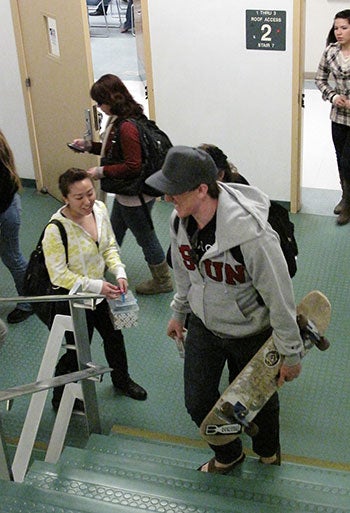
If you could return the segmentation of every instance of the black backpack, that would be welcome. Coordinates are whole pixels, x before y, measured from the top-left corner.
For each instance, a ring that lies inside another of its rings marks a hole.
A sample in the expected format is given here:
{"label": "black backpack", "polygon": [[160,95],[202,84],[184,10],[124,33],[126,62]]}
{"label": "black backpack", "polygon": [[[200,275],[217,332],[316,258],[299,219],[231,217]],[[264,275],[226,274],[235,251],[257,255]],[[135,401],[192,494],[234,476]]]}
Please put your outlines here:
{"label": "black backpack", "polygon": [[[293,277],[296,273],[297,269],[296,258],[298,254],[298,248],[294,233],[294,224],[290,221],[289,214],[286,208],[274,201],[271,201],[269,210],[268,221],[273,229],[278,233],[280,239],[280,243],[282,251],[286,260],[290,276]],[[236,246],[230,249],[231,254],[239,263],[244,264],[244,258],[240,246]],[[177,234],[179,223],[179,219],[176,215],[174,222],[174,229]],[[169,249],[168,248],[167,259],[168,263],[171,267],[171,258]]]}
{"label": "black backpack", "polygon": [[[166,133],[159,128],[153,120],[149,120],[145,115],[140,118],[129,118],[126,120],[133,123],[137,128],[139,133],[142,152],[142,169],[141,174],[133,178],[117,178],[103,177],[101,180],[101,187],[103,191],[128,195],[140,195],[144,193],[155,197],[163,195],[160,192],[145,184],[145,180],[155,172],[160,170],[164,162],[168,150],[172,147],[172,143]],[[122,157],[122,149],[120,143],[120,126],[124,120],[117,120],[115,123],[115,131],[111,149],[108,153],[101,161],[101,165],[106,165],[115,163],[112,153],[114,144],[118,144],[118,152]]]}
{"label": "black backpack", "polygon": [[294,232],[294,224],[290,221],[288,210],[278,203],[272,200],[269,211],[268,221],[272,227],[279,235],[281,248],[287,263],[290,276],[293,277],[296,273],[297,269],[297,265],[296,261],[298,253],[298,247]]}
{"label": "black backpack", "polygon": [[[25,296],[39,296],[57,294],[68,294],[68,290],[61,287],[56,287],[51,283],[48,272],[46,267],[44,254],[42,246],[42,242],[47,225],[46,225],[40,237],[35,249],[31,254],[25,275],[23,288]],[[33,302],[32,305],[35,314],[50,328],[55,314],[55,302]],[[48,224],[55,224],[59,228],[66,255],[66,261],[68,264],[68,244],[66,231],[63,225],[60,221],[53,219]]]}

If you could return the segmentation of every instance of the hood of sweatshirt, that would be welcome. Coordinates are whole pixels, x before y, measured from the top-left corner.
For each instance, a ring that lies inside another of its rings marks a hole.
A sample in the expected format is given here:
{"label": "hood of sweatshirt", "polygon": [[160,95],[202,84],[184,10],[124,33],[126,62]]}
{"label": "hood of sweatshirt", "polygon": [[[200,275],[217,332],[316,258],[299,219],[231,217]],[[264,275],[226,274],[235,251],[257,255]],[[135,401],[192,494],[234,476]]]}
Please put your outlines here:
{"label": "hood of sweatshirt", "polygon": [[216,253],[221,253],[251,240],[259,236],[266,228],[268,222],[268,218],[270,202],[267,195],[255,187],[238,184],[219,183],[220,191],[217,213],[216,242],[212,248],[208,250],[207,257],[209,258],[211,252]]}

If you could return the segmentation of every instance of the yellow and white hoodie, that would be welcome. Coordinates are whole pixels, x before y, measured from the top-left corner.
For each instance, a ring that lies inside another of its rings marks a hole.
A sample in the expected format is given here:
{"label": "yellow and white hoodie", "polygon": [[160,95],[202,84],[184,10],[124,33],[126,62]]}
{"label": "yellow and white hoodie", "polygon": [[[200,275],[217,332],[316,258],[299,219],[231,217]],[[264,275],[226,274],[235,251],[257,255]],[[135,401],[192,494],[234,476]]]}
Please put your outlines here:
{"label": "yellow and white hoodie", "polygon": [[93,212],[96,220],[98,236],[97,242],[78,224],[62,215],[63,206],[50,218],[60,220],[66,230],[68,242],[68,264],[67,266],[65,251],[59,229],[55,224],[48,225],[42,242],[46,265],[52,284],[70,290],[75,284],[80,283],[84,292],[101,293],[106,266],[116,279],[126,278],[125,267],[120,258],[118,248],[105,204],[99,201],[95,201]]}

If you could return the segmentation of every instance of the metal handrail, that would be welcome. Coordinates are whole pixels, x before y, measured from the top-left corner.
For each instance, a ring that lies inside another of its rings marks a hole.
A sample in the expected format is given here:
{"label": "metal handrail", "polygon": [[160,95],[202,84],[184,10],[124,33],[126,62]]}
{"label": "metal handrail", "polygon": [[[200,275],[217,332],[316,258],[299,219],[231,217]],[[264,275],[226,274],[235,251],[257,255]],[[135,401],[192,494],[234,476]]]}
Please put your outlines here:
{"label": "metal handrail", "polygon": [[101,380],[101,376],[106,373],[112,371],[111,367],[102,366],[91,362],[86,369],[59,376],[54,377],[50,379],[46,379],[23,385],[8,388],[4,390],[0,390],[0,402],[9,401],[22,396],[39,392],[70,383],[80,381],[84,379],[90,379],[97,376],[100,376],[99,382]]}
{"label": "metal handrail", "polygon": [[33,302],[50,302],[61,301],[74,300],[83,301],[87,299],[103,299],[106,297],[103,295],[94,293],[83,292],[75,294],[60,294],[54,295],[32,296],[24,296],[4,297],[0,297],[0,303],[25,302],[30,303]]}
{"label": "metal handrail", "polygon": [[[38,375],[38,381],[20,386],[16,386],[0,392],[0,401],[7,401],[10,407],[14,398],[27,394],[32,395],[29,407],[13,462],[11,467],[8,456],[0,422],[0,479],[12,479],[16,481],[22,481],[26,472],[43,410],[48,389],[61,385],[66,385],[61,403],[64,407],[59,409],[54,426],[46,457],[50,459],[57,459],[63,447],[65,434],[73,407],[74,399],[82,394],[84,401],[86,421],[89,433],[93,432],[97,433],[101,432],[101,427],[97,404],[96,390],[93,381],[106,372],[111,372],[110,368],[97,365],[92,363],[86,319],[83,309],[95,309],[97,300],[106,298],[100,294],[81,292],[81,284],[71,290],[71,294],[63,294],[39,296],[20,296],[0,298],[0,303],[25,302],[29,303],[42,302],[68,301],[70,305],[70,316],[56,315],[49,336]],[[78,362],[79,370],[67,375],[52,377],[54,363],[53,358],[57,358],[58,350],[57,343],[62,343],[62,338],[67,329],[73,331]],[[76,380],[81,382],[81,388],[77,389]],[[63,400],[66,395],[67,403]],[[43,395],[35,392],[43,392]]]}

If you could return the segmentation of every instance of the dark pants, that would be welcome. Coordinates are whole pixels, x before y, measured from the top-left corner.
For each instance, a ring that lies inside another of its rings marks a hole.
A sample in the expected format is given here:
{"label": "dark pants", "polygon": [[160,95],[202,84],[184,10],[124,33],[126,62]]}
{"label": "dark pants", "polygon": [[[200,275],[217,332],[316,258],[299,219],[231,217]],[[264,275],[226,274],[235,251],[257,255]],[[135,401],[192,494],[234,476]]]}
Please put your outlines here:
{"label": "dark pants", "polygon": [[332,122],[332,138],[336,153],[338,168],[339,172],[340,180],[345,180],[350,184],[350,126],[345,125]]}
{"label": "dark pants", "polygon": [[[186,407],[194,422],[199,426],[220,396],[219,386],[223,368],[227,361],[229,369],[231,381],[235,378],[269,337],[271,333],[271,328],[258,335],[247,338],[237,339],[223,339],[216,336],[206,328],[200,319],[191,314],[189,320],[186,343],[184,377],[185,385],[185,401]],[[275,454],[279,446],[279,402],[278,395],[276,392],[256,417],[254,421],[259,426],[259,434],[253,438],[253,450],[260,456],[269,457]],[[221,463],[230,463],[240,456],[242,449],[242,441],[237,437],[233,442],[220,446],[210,445],[215,453],[216,460]]]}
{"label": "dark pants", "polygon": [[[103,340],[104,351],[108,365],[112,368],[111,377],[113,384],[117,387],[124,387],[129,376],[127,359],[123,336],[121,330],[115,330],[109,316],[108,303],[104,299],[95,310],[86,310],[86,314],[88,330],[89,340],[91,342],[94,328],[96,328]],[[72,350],[68,350],[60,359],[57,364],[55,372],[55,377],[78,370],[78,365],[76,351]],[[64,302],[57,302],[56,313],[70,315],[69,304]],[[54,401],[59,401],[63,393],[63,387],[55,387],[53,395]],[[73,332],[66,332],[65,336],[67,344],[75,344]]]}

